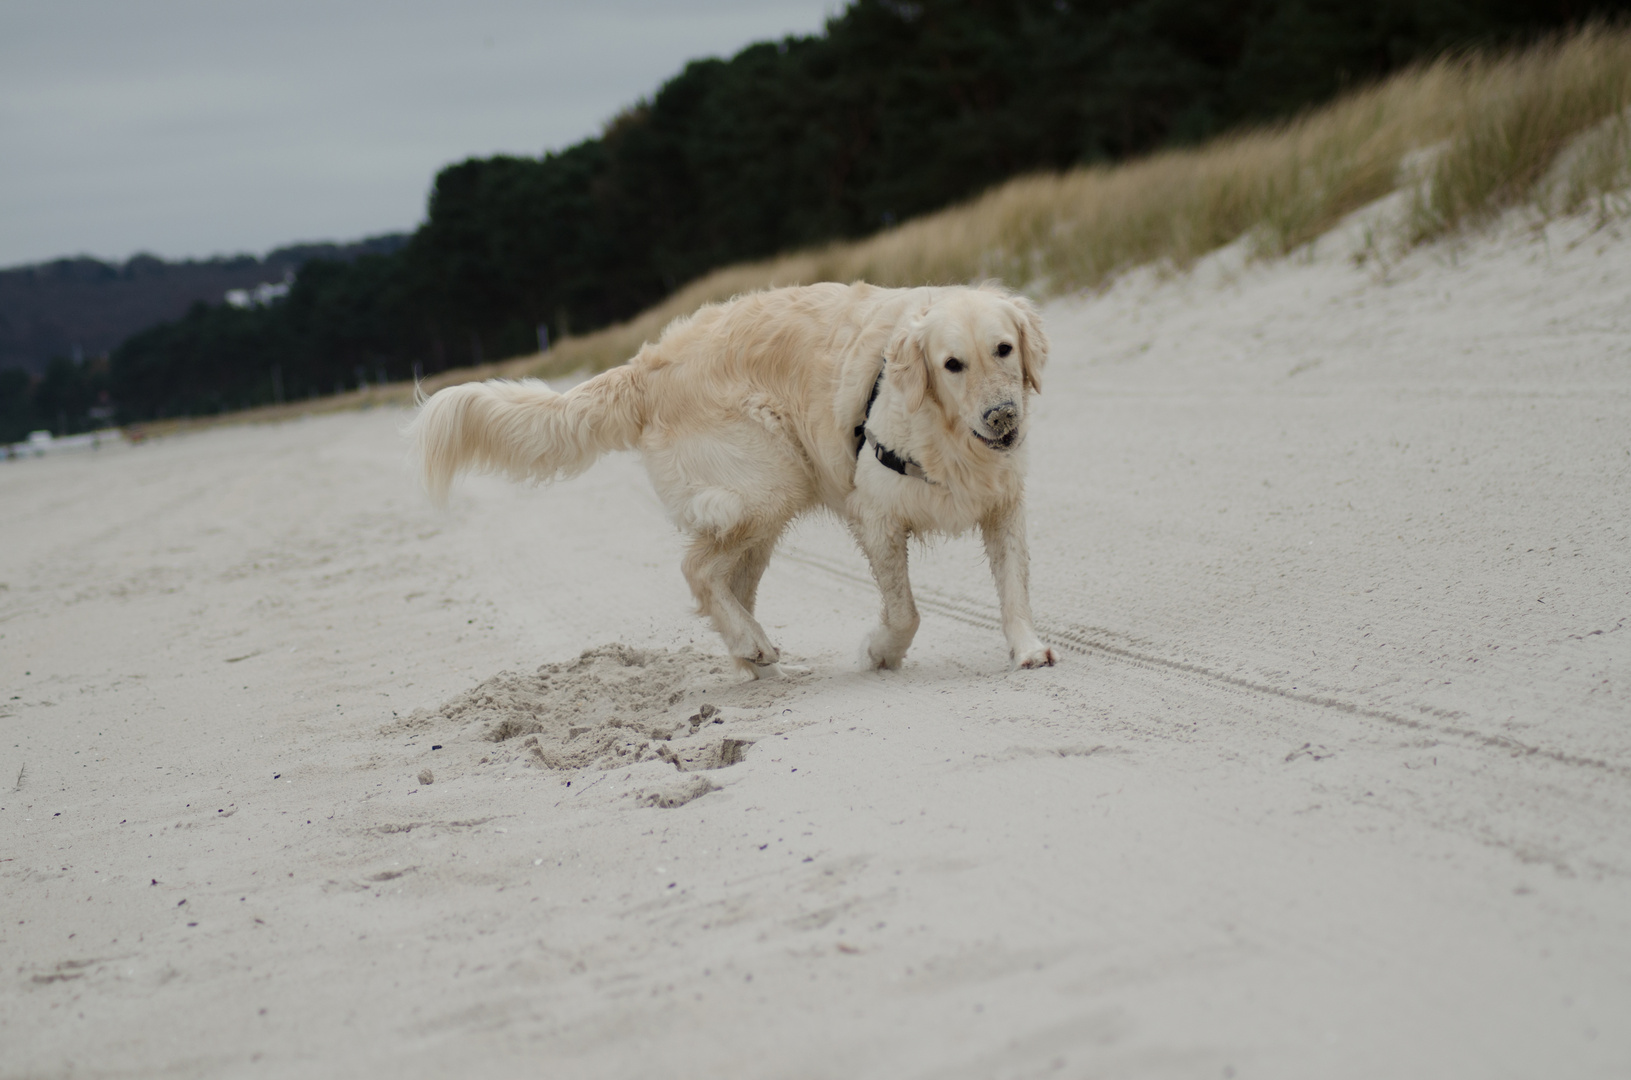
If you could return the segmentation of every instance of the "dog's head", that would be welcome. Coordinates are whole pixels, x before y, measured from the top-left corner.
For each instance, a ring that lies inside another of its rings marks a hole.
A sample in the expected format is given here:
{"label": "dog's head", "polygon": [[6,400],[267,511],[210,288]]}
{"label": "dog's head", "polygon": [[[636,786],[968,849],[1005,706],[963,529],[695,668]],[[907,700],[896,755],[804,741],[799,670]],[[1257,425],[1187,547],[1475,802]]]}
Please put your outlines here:
{"label": "dog's head", "polygon": [[929,401],[940,409],[949,432],[960,428],[973,440],[997,452],[1010,450],[1021,438],[1027,411],[1027,392],[1040,390],[1040,374],[1047,358],[1048,344],[1036,309],[1028,300],[991,287],[947,291],[906,323],[895,336],[886,355],[888,377],[914,413]]}

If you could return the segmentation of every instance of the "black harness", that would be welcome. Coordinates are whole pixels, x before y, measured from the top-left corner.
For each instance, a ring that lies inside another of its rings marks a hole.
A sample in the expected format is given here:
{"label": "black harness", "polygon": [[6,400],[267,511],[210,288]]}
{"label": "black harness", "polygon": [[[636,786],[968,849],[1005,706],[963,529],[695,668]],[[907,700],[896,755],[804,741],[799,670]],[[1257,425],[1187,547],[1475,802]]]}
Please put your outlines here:
{"label": "black harness", "polygon": [[884,446],[866,429],[866,423],[870,416],[870,411],[878,397],[884,372],[880,370],[869,395],[861,422],[853,430],[856,446],[855,453],[858,460],[864,446],[870,438],[876,459],[886,467],[899,474],[933,483],[919,463],[912,459],[898,454]]}

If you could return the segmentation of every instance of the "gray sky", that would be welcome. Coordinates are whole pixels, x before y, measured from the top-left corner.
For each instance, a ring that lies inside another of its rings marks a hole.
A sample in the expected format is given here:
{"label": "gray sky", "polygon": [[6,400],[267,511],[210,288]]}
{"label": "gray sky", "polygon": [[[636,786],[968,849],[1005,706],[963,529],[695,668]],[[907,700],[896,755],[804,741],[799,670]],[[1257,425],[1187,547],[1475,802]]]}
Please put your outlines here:
{"label": "gray sky", "polygon": [[344,239],[411,228],[421,220],[430,183],[439,167],[473,155],[541,153],[597,133],[605,120],[655,89],[690,58],[730,54],[749,42],[818,31],[842,0],[533,0],[259,0],[0,0],[0,267],[80,253],[118,260],[142,250],[170,258],[265,250],[293,241]]}

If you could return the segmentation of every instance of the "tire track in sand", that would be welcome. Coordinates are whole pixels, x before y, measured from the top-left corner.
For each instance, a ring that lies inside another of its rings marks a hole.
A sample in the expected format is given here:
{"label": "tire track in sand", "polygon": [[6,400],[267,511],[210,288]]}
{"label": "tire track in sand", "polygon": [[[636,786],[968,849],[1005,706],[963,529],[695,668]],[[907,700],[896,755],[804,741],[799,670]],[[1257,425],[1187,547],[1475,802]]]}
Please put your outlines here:
{"label": "tire track in sand", "polygon": [[[1179,674],[1192,680],[1261,696],[1277,698],[1466,743],[1487,750],[1500,750],[1512,757],[1534,757],[1623,779],[1631,779],[1631,767],[1491,734],[1456,722],[1467,714],[1421,707],[1423,717],[1412,717],[1329,694],[1308,692],[1224,672],[1191,661],[1160,654],[1125,642],[1126,637],[1106,628],[1037,620],[1036,633],[1053,647],[1084,656],[1100,656],[1145,669]],[[1002,633],[997,612],[988,605],[914,583],[913,590],[918,607],[980,629]],[[827,557],[784,547],[777,553],[782,557],[852,583],[875,589],[875,582],[867,575],[857,574]]]}

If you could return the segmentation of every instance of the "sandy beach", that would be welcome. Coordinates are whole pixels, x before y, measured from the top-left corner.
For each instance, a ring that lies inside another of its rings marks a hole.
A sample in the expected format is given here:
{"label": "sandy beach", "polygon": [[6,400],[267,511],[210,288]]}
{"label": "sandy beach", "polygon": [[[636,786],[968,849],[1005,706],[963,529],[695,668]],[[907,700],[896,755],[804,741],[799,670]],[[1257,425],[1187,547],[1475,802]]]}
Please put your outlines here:
{"label": "sandy beach", "polygon": [[396,408],[217,430],[0,465],[0,1076],[1099,1077],[1607,1077],[1631,1074],[1631,284],[1631,235],[1572,219],[1537,231],[1518,222],[1378,264],[1348,227],[1286,260],[1254,264],[1230,248],[1183,276],[1146,271],[1044,309],[1054,347],[1031,434],[1030,528],[1038,631],[1064,658],[1053,670],[1008,672],[993,588],[973,537],[913,551],[923,628],[901,672],[862,672],[859,646],[879,607],[865,563],[836,522],[808,520],[785,540],[765,579],[759,612],[786,658],[813,671],[788,682],[742,684],[690,604],[675,535],[632,455],[550,488],[466,480],[443,516],[413,486]]}

